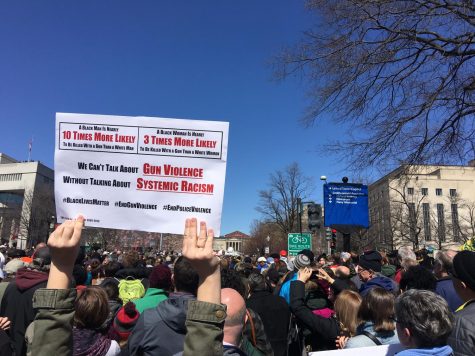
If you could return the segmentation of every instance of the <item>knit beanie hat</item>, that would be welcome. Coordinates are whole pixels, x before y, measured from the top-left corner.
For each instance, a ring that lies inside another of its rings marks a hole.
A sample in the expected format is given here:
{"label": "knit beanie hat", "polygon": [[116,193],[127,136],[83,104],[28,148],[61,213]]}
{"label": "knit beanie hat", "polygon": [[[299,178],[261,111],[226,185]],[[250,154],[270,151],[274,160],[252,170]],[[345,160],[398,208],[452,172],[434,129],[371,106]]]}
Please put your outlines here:
{"label": "knit beanie hat", "polygon": [[475,291],[475,252],[469,251],[462,251],[457,253],[453,259],[453,264],[452,275],[456,278],[463,282],[473,291]]}
{"label": "knit beanie hat", "polygon": [[294,271],[297,271],[306,267],[310,266],[310,260],[307,256],[303,254],[300,254],[296,256],[293,262],[294,267]]}
{"label": "knit beanie hat", "polygon": [[113,324],[114,329],[123,341],[127,340],[135,325],[136,324],[140,314],[137,310],[133,302],[128,302],[120,309],[114,319]]}
{"label": "knit beanie hat", "polygon": [[359,257],[359,266],[367,270],[371,270],[377,272],[381,272],[382,266],[382,257],[380,253],[376,251],[366,251],[364,254]]}
{"label": "knit beanie hat", "polygon": [[340,258],[343,259],[349,260],[351,258],[351,254],[348,252],[343,252],[340,254]]}
{"label": "knit beanie hat", "polygon": [[159,288],[167,290],[170,288],[172,282],[171,279],[171,271],[169,267],[165,265],[159,265],[154,267],[153,267],[152,271],[149,276],[149,281],[151,289],[152,288]]}
{"label": "knit beanie hat", "polygon": [[303,249],[305,250],[302,250],[298,253],[299,255],[302,254],[308,257],[311,265],[313,263],[315,259],[315,255],[314,254],[311,250],[307,249]]}

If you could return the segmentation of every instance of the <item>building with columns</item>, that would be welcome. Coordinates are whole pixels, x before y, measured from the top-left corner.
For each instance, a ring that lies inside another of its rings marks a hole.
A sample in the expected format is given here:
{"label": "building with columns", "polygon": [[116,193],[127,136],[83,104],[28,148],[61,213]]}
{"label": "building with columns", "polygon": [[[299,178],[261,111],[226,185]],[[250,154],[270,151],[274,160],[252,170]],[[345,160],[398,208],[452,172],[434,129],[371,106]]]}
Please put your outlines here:
{"label": "building with columns", "polygon": [[230,251],[231,247],[233,252],[242,253],[244,244],[247,240],[251,238],[250,236],[246,234],[239,231],[235,231],[225,235],[214,238],[213,245],[213,250],[219,250]]}
{"label": "building with columns", "polygon": [[361,244],[369,244],[379,249],[389,251],[397,249],[402,246],[409,245],[415,249],[428,248],[432,249],[451,248],[457,248],[467,240],[475,235],[475,160],[471,160],[467,166],[433,165],[401,166],[378,180],[369,186],[369,205],[370,227]]}

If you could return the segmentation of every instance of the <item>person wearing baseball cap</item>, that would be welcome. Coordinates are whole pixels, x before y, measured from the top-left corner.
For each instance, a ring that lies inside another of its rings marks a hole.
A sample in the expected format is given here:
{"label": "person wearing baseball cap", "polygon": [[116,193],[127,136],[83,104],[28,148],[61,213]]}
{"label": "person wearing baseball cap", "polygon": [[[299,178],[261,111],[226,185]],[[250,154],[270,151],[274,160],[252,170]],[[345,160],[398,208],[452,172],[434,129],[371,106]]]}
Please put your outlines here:
{"label": "person wearing baseball cap", "polygon": [[455,322],[453,330],[448,342],[454,351],[454,355],[473,355],[475,348],[475,252],[465,250],[457,253],[453,259],[453,266],[450,272],[455,290],[464,303],[455,313]]}
{"label": "person wearing baseball cap", "polygon": [[265,270],[269,268],[269,265],[267,263],[267,259],[264,257],[262,256],[257,259],[257,264],[258,262],[257,268],[261,273]]}
{"label": "person wearing baseball cap", "polygon": [[362,283],[359,292],[364,297],[372,288],[379,287],[391,292],[396,293],[398,292],[398,286],[394,281],[386,277],[381,274],[382,266],[382,257],[380,253],[376,251],[366,251],[360,256],[356,271]]}

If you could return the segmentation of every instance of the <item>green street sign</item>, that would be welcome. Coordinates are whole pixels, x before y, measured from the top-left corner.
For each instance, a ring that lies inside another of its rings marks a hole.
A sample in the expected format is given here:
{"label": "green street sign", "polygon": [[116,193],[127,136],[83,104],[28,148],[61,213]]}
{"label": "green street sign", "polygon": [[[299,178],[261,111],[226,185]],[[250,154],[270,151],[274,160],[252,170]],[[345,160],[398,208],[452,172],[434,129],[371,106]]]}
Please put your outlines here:
{"label": "green street sign", "polygon": [[306,249],[311,249],[312,236],[311,233],[289,233],[288,236],[288,255],[291,256],[296,256],[301,250]]}

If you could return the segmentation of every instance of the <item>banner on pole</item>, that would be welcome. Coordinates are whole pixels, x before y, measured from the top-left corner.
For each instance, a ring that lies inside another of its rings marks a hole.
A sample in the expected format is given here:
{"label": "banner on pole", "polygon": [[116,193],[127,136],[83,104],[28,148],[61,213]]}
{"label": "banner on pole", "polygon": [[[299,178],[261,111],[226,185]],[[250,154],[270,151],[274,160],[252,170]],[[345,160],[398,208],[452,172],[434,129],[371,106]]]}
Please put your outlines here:
{"label": "banner on pole", "polygon": [[326,227],[343,226],[347,225],[368,228],[369,224],[368,197],[368,188],[366,185],[345,183],[328,183],[324,185],[324,224]]}

